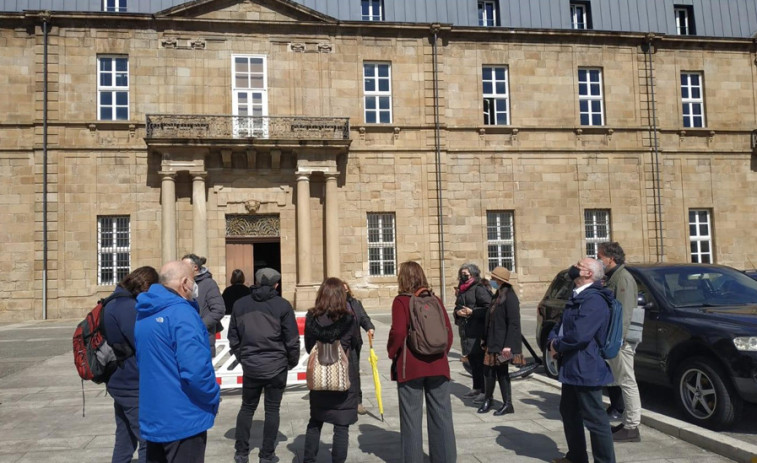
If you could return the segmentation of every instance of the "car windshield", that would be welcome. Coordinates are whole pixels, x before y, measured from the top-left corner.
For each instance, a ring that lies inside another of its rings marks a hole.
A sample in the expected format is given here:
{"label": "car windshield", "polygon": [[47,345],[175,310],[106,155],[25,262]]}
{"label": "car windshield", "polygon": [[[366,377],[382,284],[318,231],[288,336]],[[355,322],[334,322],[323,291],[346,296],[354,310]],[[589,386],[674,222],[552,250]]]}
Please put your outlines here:
{"label": "car windshield", "polygon": [[651,282],[672,306],[679,308],[686,307],[706,307],[736,305],[757,304],[757,282],[740,272],[729,268],[691,265],[687,266],[648,269],[651,276]]}

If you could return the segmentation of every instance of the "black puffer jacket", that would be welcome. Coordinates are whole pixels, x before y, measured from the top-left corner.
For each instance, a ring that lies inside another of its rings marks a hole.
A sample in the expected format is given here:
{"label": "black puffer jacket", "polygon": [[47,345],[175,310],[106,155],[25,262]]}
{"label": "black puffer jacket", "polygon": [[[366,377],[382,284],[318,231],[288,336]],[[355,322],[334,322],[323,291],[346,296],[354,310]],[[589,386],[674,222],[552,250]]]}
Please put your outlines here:
{"label": "black puffer jacket", "polygon": [[522,353],[522,336],[521,332],[519,299],[514,291],[510,288],[503,287],[498,291],[486,316],[486,334],[483,340],[485,345],[490,352],[499,352],[506,347],[510,348],[513,355]]}
{"label": "black puffer jacket", "polygon": [[[358,380],[358,366],[351,361],[349,370],[350,382],[350,389],[344,392],[322,391],[310,391],[310,402],[311,418],[324,422],[339,425],[350,425],[357,421],[358,392],[357,388]],[[304,338],[306,350],[309,354],[318,340],[324,343],[331,343],[338,339],[350,360],[354,358],[351,353],[357,346],[358,327],[353,315],[346,315],[334,322],[324,315],[315,319],[309,311],[306,318]]]}
{"label": "black puffer jacket", "polygon": [[[484,335],[484,329],[486,314],[492,299],[492,295],[483,285],[479,280],[462,292],[457,295],[454,312],[454,318],[457,325],[462,327],[461,334],[468,338],[481,339]],[[468,307],[474,312],[468,317],[460,317],[457,312],[463,307]]]}
{"label": "black puffer jacket", "polygon": [[241,298],[234,304],[230,321],[228,336],[231,350],[242,364],[244,375],[258,379],[270,379],[285,370],[294,368],[298,364],[300,354],[299,335],[294,312],[290,303],[278,295],[275,289],[269,286],[252,286],[250,296]]}
{"label": "black puffer jacket", "polygon": [[[357,319],[357,323],[363,330],[367,331],[375,328],[370,318],[364,308],[360,300],[348,296],[347,300],[353,311]],[[358,342],[357,350],[360,350],[363,343],[362,334],[358,328],[357,332]]]}

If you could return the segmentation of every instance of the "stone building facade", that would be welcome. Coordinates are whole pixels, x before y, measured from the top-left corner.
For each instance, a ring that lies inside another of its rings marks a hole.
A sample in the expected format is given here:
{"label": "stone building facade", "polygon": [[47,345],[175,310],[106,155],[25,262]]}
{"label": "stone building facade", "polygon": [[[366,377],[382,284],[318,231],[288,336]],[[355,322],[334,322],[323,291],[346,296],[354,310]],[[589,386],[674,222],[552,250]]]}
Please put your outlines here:
{"label": "stone building facade", "polygon": [[222,289],[234,268],[254,269],[267,264],[281,269],[283,295],[303,311],[312,305],[319,282],[332,274],[347,280],[369,310],[388,311],[397,289],[395,272],[402,260],[421,262],[434,288],[451,305],[458,266],[471,261],[485,270],[496,264],[509,265],[522,301],[538,301],[555,273],[592,251],[595,242],[609,239],[621,242],[631,262],[700,260],[752,268],[757,229],[753,130],[757,121],[755,47],[752,39],[685,37],[626,32],[476,28],[444,24],[341,21],[286,0],[213,0],[183,4],[153,15],[36,11],[0,13],[0,166],[0,232],[4,245],[0,260],[0,322],[82,316],[128,269],[161,263],[191,252],[208,257],[208,266]]}

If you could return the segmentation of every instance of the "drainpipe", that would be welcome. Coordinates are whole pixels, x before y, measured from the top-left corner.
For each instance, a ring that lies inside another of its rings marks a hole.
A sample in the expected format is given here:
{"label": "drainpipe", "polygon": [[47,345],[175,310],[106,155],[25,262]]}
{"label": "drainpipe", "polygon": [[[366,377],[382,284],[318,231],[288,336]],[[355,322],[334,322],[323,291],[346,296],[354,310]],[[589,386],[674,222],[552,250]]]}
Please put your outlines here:
{"label": "drainpipe", "polygon": [[442,303],[446,305],[446,298],[445,263],[444,230],[442,211],[442,194],[440,138],[439,105],[438,72],[438,65],[437,46],[438,34],[441,26],[438,24],[431,25],[431,31],[433,35],[432,48],[433,74],[434,127],[435,133],[435,159],[436,181],[437,203],[438,229],[440,272],[440,283],[441,287],[439,292],[441,297]]}
{"label": "drainpipe", "polygon": [[655,203],[655,222],[657,229],[657,262],[664,262],[665,258],[661,198],[661,178],[659,159],[659,149],[657,133],[655,91],[653,61],[652,57],[653,51],[653,41],[656,36],[652,33],[648,33],[645,38],[642,48],[646,55],[647,63],[648,87],[651,93],[651,120],[650,127],[653,143],[653,180],[655,191],[654,201]]}
{"label": "drainpipe", "polygon": [[42,319],[47,321],[47,303],[48,249],[48,218],[47,220],[48,206],[47,202],[48,184],[47,180],[48,172],[48,154],[47,150],[48,146],[48,24],[51,16],[48,10],[41,14],[43,25],[43,33],[44,37],[43,42],[43,193],[42,197],[43,205],[43,263],[42,286]]}

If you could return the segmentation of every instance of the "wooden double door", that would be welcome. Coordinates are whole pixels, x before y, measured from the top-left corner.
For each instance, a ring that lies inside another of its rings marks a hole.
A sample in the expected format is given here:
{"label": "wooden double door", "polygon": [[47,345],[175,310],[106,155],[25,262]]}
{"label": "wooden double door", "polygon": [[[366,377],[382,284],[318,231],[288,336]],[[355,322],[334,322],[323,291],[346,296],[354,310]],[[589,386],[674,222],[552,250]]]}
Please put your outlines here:
{"label": "wooden double door", "polygon": [[233,270],[238,269],[243,270],[245,277],[245,285],[250,286],[254,284],[254,273],[261,268],[269,267],[281,272],[281,263],[280,242],[279,238],[258,238],[254,239],[234,238],[227,238],[226,247],[226,286],[230,285],[230,280]]}

